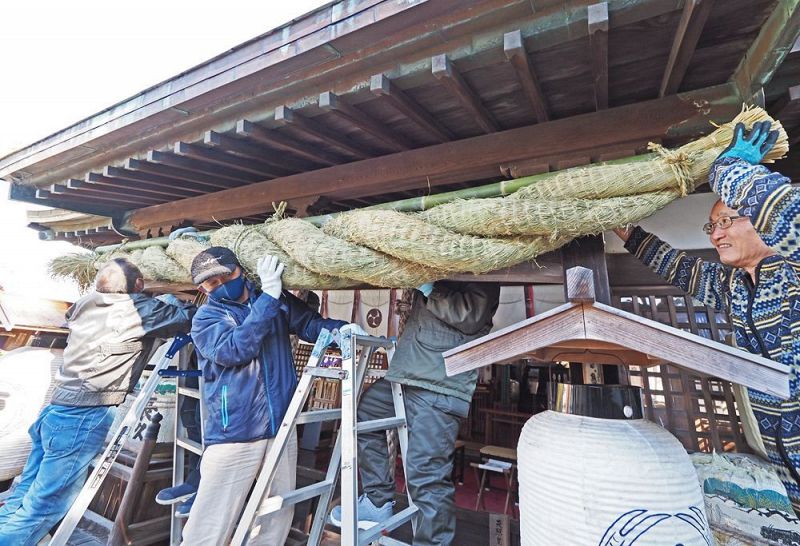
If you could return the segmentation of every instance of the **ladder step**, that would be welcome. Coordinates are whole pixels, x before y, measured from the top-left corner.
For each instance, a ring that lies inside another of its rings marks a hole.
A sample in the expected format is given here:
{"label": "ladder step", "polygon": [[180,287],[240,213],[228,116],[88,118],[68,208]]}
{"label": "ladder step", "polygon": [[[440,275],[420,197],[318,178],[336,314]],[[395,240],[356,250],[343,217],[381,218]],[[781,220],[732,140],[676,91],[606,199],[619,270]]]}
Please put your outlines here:
{"label": "ladder step", "polygon": [[189,397],[200,400],[200,393],[199,389],[186,387],[178,387],[177,392],[181,395]]}
{"label": "ladder step", "polygon": [[257,513],[257,517],[263,516],[277,511],[286,506],[291,506],[321,495],[332,487],[333,482],[329,480],[325,480],[279,495],[270,497],[264,501]]}
{"label": "ladder step", "polygon": [[333,379],[342,380],[346,378],[347,372],[338,367],[324,368],[313,366],[306,366],[303,371],[303,373],[317,377],[321,377]]}
{"label": "ladder step", "polygon": [[355,336],[356,340],[356,344],[359,346],[381,347],[386,349],[390,349],[394,346],[394,342],[392,340],[385,338],[381,338],[369,336]]}
{"label": "ladder step", "polygon": [[202,455],[203,452],[202,445],[187,438],[176,438],[175,441],[178,446],[182,448],[192,452],[198,455]]}
{"label": "ladder step", "polygon": [[375,543],[381,546],[409,546],[408,544],[395,539],[388,536],[383,536]]}
{"label": "ladder step", "polygon": [[337,420],[341,418],[341,409],[330,409],[328,410],[314,410],[301,413],[297,419],[296,424],[303,424]]}
{"label": "ladder step", "polygon": [[358,538],[358,546],[364,546],[375,541],[381,537],[383,532],[390,532],[411,520],[411,519],[417,511],[417,507],[412,505],[406,508],[400,512],[394,515],[388,520],[382,524],[376,525],[369,529],[360,531]]}
{"label": "ladder step", "polygon": [[357,432],[368,432],[400,427],[406,425],[406,420],[401,417],[393,417],[391,418],[387,418],[361,422],[357,423]]}

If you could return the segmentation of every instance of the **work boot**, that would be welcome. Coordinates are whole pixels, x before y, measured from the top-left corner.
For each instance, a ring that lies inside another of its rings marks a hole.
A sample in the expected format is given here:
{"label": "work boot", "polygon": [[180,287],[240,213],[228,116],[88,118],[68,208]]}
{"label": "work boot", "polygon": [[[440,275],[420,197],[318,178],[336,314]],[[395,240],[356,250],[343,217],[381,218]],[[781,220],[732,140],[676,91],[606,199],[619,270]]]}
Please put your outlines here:
{"label": "work boot", "polygon": [[155,500],[158,504],[165,505],[170,505],[185,501],[197,493],[197,489],[195,486],[188,483],[183,483],[172,487],[165,488],[158,492]]}
{"label": "work boot", "polygon": [[[359,520],[357,525],[361,529],[368,529],[378,524],[385,522],[393,516],[393,511],[394,501],[388,501],[381,507],[376,507],[366,494],[361,494],[358,501],[357,512]],[[331,512],[329,519],[330,523],[341,528],[341,506],[335,506]]]}

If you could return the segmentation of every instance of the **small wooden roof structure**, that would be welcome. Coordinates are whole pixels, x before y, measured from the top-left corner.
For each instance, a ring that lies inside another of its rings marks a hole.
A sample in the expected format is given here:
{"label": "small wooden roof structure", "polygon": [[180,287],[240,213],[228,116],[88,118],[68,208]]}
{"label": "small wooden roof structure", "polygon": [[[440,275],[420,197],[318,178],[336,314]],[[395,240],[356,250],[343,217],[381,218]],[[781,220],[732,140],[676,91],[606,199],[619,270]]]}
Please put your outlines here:
{"label": "small wooden roof structure", "polygon": [[714,376],[784,398],[789,396],[788,367],[771,360],[596,302],[595,298],[592,271],[581,266],[567,270],[567,303],[547,312],[472,341],[444,353],[447,375],[453,375],[496,363],[505,363],[527,357],[547,361],[565,361],[625,365],[650,366],[667,363],[704,375]]}
{"label": "small wooden roof structure", "polygon": [[67,302],[55,300],[30,298],[29,296],[10,294],[0,291],[0,323],[5,331],[20,330],[45,331],[67,333],[65,314],[71,304]]}

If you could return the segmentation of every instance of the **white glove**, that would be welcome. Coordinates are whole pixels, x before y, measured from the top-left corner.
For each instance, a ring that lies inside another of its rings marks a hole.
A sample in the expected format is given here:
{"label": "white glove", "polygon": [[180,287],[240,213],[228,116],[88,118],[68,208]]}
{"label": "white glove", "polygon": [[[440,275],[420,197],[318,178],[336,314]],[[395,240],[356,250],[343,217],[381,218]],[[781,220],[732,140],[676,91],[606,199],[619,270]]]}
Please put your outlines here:
{"label": "white glove", "polygon": [[266,255],[258,260],[256,270],[261,282],[261,289],[263,293],[267,294],[275,299],[279,299],[282,291],[282,283],[281,278],[284,268],[284,264],[280,263],[276,256]]}
{"label": "white glove", "polygon": [[350,323],[341,327],[339,330],[340,335],[343,337],[349,334],[349,335],[368,336],[369,334],[363,330],[363,329],[359,324],[355,323]]}

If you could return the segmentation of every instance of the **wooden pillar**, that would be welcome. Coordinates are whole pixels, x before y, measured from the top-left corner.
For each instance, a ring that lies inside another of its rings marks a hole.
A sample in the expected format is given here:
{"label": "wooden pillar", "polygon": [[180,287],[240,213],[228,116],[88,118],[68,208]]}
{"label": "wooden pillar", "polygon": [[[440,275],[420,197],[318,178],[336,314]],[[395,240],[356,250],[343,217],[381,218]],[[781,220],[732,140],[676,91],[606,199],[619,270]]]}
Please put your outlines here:
{"label": "wooden pillar", "polygon": [[[570,268],[578,265],[592,270],[596,301],[607,305],[611,305],[611,295],[604,247],[603,235],[595,235],[578,238],[561,248],[562,261],[564,273]],[[620,371],[619,366],[605,365],[603,369],[603,382],[607,384],[617,384],[624,375]],[[583,365],[575,363],[570,363],[570,373],[571,383],[583,384]],[[565,277],[564,288],[567,299],[567,285]]]}

